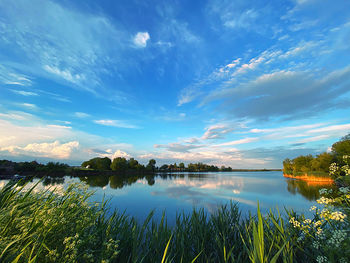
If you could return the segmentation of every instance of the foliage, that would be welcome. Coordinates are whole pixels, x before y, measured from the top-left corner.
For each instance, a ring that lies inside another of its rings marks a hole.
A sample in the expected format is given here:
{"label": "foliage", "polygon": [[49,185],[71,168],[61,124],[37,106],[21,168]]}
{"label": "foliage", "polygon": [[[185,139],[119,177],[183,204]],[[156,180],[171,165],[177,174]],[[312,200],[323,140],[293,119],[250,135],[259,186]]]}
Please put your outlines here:
{"label": "foliage", "polygon": [[337,174],[331,171],[330,167],[332,163],[336,163],[342,167],[347,164],[349,164],[345,162],[344,156],[350,156],[350,134],[348,134],[332,145],[332,149],[331,153],[324,152],[314,157],[312,155],[300,156],[297,157],[292,160],[288,158],[283,161],[283,171],[285,174],[302,175],[308,174],[314,176],[328,176],[329,172],[332,177],[336,177],[336,175],[344,175],[344,171],[342,174]]}
{"label": "foliage", "polygon": [[27,162],[14,162],[6,160],[0,160],[0,169],[4,170],[4,173],[13,174],[13,173],[29,175],[43,176],[47,175],[54,176],[63,176],[69,173],[69,167],[67,164],[56,162],[48,162],[45,166],[45,164],[38,163],[37,161]]}
{"label": "foliage", "polygon": [[110,229],[111,222],[118,217],[114,213],[110,218],[106,218],[104,202],[98,207],[89,205],[87,198],[91,195],[80,185],[72,185],[65,191],[44,192],[36,193],[37,188],[26,189],[25,186],[20,187],[9,183],[0,192],[0,262],[90,262],[112,260],[118,255],[118,242],[112,235]]}
{"label": "foliage", "polygon": [[116,157],[118,158],[114,158],[110,166],[113,171],[116,171],[122,174],[131,173],[143,174],[146,173],[154,173],[156,169],[155,165],[156,161],[153,159],[150,160],[148,165],[146,167],[133,158],[130,158],[128,161],[126,158],[122,157]]}
{"label": "foliage", "polygon": [[111,164],[111,160],[107,157],[101,158],[102,157],[98,157],[91,159],[88,161],[83,162],[81,166],[87,168],[89,168],[97,170],[110,170],[111,168],[110,169]]}
{"label": "foliage", "polygon": [[350,134],[349,134],[339,139],[341,140],[337,142],[332,145],[332,153],[333,153],[335,157],[335,161],[340,165],[343,165],[343,156],[350,156]]}
{"label": "foliage", "polygon": [[151,159],[147,165],[146,168],[147,171],[155,172],[156,168],[155,163],[156,165],[156,161],[153,159]]}
{"label": "foliage", "polygon": [[125,172],[126,171],[128,167],[128,163],[126,159],[127,158],[121,157],[116,157],[118,158],[114,158],[112,162],[110,167],[111,167],[112,170],[117,171]]}
{"label": "foliage", "polygon": [[165,172],[163,171],[170,172],[212,172],[221,171],[233,171],[231,167],[220,166],[222,167],[220,168],[214,165],[210,165],[201,163],[200,162],[196,163],[189,163],[186,168],[184,163],[180,162],[178,166],[176,163],[172,164],[165,164],[160,167],[159,170]]}

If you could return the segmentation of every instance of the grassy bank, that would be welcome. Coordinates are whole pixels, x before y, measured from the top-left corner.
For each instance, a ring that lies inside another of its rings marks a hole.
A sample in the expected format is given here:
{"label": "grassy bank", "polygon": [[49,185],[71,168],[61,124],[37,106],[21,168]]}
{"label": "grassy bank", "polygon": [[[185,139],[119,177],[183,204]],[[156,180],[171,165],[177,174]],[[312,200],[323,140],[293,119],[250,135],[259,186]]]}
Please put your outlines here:
{"label": "grassy bank", "polygon": [[[37,192],[35,187],[26,192],[24,186],[7,185],[0,192],[0,262],[308,262],[316,262],[318,256],[324,256],[329,259],[340,260],[349,259],[350,255],[344,252],[350,243],[349,234],[330,252],[314,245],[317,235],[316,231],[322,227],[325,234],[332,230],[325,220],[320,222],[320,214],[306,223],[318,224],[318,228],[305,230],[305,218],[292,212],[284,218],[279,214],[270,213],[264,216],[258,211],[255,217],[242,218],[237,203],[221,207],[214,215],[208,215],[203,210],[193,211],[191,215],[179,214],[174,227],[169,227],[164,217],[159,223],[152,220],[152,212],[143,223],[139,223],[133,218],[119,212],[108,213],[108,203],[94,204],[87,201],[90,194],[83,185],[73,185],[63,192]],[[344,219],[332,222],[332,226],[340,230],[349,226],[348,216]],[[349,202],[343,210],[348,214]]]}

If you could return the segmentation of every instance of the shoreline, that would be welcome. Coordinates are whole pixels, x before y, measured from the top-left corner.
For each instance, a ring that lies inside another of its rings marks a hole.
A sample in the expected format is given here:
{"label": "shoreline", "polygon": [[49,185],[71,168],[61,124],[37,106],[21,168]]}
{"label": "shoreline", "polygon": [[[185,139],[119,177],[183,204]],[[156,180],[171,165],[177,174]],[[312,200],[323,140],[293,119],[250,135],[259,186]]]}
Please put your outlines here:
{"label": "shoreline", "polygon": [[311,183],[327,183],[331,184],[335,183],[334,179],[333,179],[329,177],[323,177],[309,176],[305,174],[305,175],[300,176],[296,176],[288,174],[283,173],[283,176],[286,178],[297,179],[305,181]]}

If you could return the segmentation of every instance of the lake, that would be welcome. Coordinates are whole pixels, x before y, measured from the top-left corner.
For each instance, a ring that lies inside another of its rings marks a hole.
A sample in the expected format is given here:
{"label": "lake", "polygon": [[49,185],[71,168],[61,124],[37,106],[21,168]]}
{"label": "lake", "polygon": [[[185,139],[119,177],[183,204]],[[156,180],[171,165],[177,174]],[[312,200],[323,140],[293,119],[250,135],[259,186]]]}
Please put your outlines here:
{"label": "lake", "polygon": [[[145,219],[151,210],[155,208],[155,218],[159,219],[165,210],[170,225],[174,220],[177,212],[189,213],[194,208],[203,208],[210,213],[215,212],[218,206],[227,204],[231,201],[238,202],[244,216],[251,212],[255,215],[258,201],[263,212],[278,207],[282,213],[285,208],[310,215],[309,208],[313,205],[317,205],[316,200],[319,196],[318,190],[322,188],[331,188],[332,186],[312,184],[297,180],[284,178],[282,172],[271,171],[267,172],[216,172],[160,174],[144,177],[96,176],[80,178],[65,177],[60,179],[46,180],[39,184],[37,188],[46,188],[52,186],[63,189],[73,182],[83,182],[89,185],[89,189],[95,192],[90,200],[99,202],[104,198],[110,200],[110,209],[117,209],[135,217],[139,220]],[[39,179],[34,179],[28,186],[36,183]],[[1,187],[8,181],[2,180],[0,186]]]}

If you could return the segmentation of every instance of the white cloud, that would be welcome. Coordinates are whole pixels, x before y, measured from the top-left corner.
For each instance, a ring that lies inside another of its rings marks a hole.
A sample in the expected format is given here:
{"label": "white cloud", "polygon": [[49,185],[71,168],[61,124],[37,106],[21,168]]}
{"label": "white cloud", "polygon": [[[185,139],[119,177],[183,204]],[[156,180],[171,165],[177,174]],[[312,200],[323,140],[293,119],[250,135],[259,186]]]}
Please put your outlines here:
{"label": "white cloud", "polygon": [[346,67],[341,69],[331,72],[326,75],[320,76],[308,71],[280,71],[261,75],[253,80],[219,90],[213,92],[203,100],[202,105],[206,104],[214,100],[221,102],[220,107],[221,111],[227,112],[235,117],[242,117],[256,119],[268,119],[277,116],[282,117],[305,117],[304,113],[311,114],[316,114],[338,105],[338,98],[349,92],[350,78],[350,67]]}
{"label": "white cloud", "polygon": [[318,127],[325,125],[325,123],[316,123],[314,124],[310,124],[294,126],[289,126],[273,128],[261,129],[256,128],[252,129],[249,130],[250,133],[277,133],[284,134],[291,133],[295,134],[296,132],[301,131]]}
{"label": "white cloud", "polygon": [[301,43],[297,46],[291,48],[286,52],[280,55],[279,58],[285,59],[290,57],[299,55],[304,52],[309,51],[314,48],[318,45],[320,44],[313,41],[308,41],[310,42],[303,42]]}
{"label": "white cloud", "polygon": [[310,137],[303,139],[293,142],[293,144],[302,144],[306,143],[311,142],[319,141],[327,139],[331,136],[329,135],[320,135],[318,136]]}
{"label": "white cloud", "polygon": [[128,128],[135,129],[139,128],[138,126],[126,123],[125,121],[119,120],[114,120],[106,119],[104,120],[94,120],[95,123],[98,124],[106,126],[109,126],[123,128]]}
{"label": "white cloud", "polygon": [[350,124],[341,124],[339,125],[333,125],[325,127],[310,130],[306,133],[312,133],[329,132],[344,132],[349,131],[350,133]]}
{"label": "white cloud", "polygon": [[86,118],[91,116],[92,115],[82,112],[75,112],[74,115],[75,116],[79,118]]}
{"label": "white cloud", "polygon": [[108,150],[102,151],[94,149],[90,151],[93,156],[96,156],[96,154],[101,157],[107,157],[111,159],[112,161],[115,158],[119,157],[123,157],[127,159],[130,159],[132,156],[126,152],[118,149],[119,150],[106,149]]}
{"label": "white cloud", "polygon": [[215,145],[214,146],[216,147],[229,146],[243,144],[254,142],[258,140],[258,138],[254,138],[255,137],[251,138],[247,138],[231,141]]}
{"label": "white cloud", "polygon": [[[20,112],[12,112],[8,113],[0,114],[0,156],[7,159],[15,157],[21,160],[31,160],[27,158],[41,158],[54,160],[58,158],[65,159],[72,164],[76,164],[101,154],[104,153],[111,157],[116,151],[111,149],[120,149],[121,152],[124,149],[133,149],[130,144],[112,142],[109,138],[102,137],[76,130],[69,126],[53,124],[47,124],[42,120],[33,115]],[[97,146],[103,149],[110,149],[103,151],[95,151],[89,150]]]}
{"label": "white cloud", "polygon": [[144,48],[147,46],[147,42],[149,41],[150,37],[150,36],[148,32],[139,32],[134,36],[133,41],[133,42],[137,47]]}
{"label": "white cloud", "polygon": [[[112,93],[117,94],[124,98],[126,94],[121,90],[116,90],[106,84],[101,86],[106,75],[113,75],[118,69],[118,74],[131,65],[135,66],[135,60],[131,61],[130,56],[125,56],[125,50],[130,48],[130,37],[126,29],[116,21],[112,21],[101,13],[89,12],[85,9],[71,8],[56,1],[44,0],[34,0],[30,2],[21,1],[5,3],[0,1],[0,7],[2,19],[0,23],[0,28],[4,28],[2,37],[8,39],[7,43],[0,42],[0,49],[9,50],[11,55],[16,51],[16,56],[5,56],[3,60],[8,73],[15,72],[17,76],[12,76],[8,74],[3,74],[0,67],[0,82],[27,86],[32,83],[29,78],[16,72],[23,72],[34,78],[46,78],[59,83],[63,82],[70,87],[82,89],[90,92],[99,97],[111,99]],[[38,17],[38,11],[45,15]],[[124,67],[119,67],[120,63]]]}
{"label": "white cloud", "polygon": [[9,146],[0,148],[0,152],[8,152],[13,155],[17,155],[32,156],[34,155],[40,157],[54,158],[63,159],[68,159],[71,155],[72,151],[73,151],[79,147],[79,141],[73,141],[65,143],[60,143],[59,141],[55,141],[51,143],[44,142],[46,143],[32,143],[27,145],[23,147],[17,146]]}
{"label": "white cloud", "polygon": [[18,103],[17,105],[21,107],[22,107],[32,110],[38,110],[38,108],[35,104],[27,103]]}
{"label": "white cloud", "polygon": [[221,124],[215,124],[217,125],[213,125],[207,128],[205,134],[200,138],[204,140],[211,139],[216,139],[223,138],[223,135],[227,134],[233,131],[234,130],[233,128],[228,126],[229,125]]}
{"label": "white cloud", "polygon": [[241,15],[229,17],[229,15],[226,15],[224,18],[224,26],[231,28],[238,28],[251,29],[252,25],[254,24],[256,19],[259,17],[259,13],[255,10],[253,9],[249,9],[239,14]]}
{"label": "white cloud", "polygon": [[26,121],[24,120],[28,121],[35,122],[33,121],[37,118],[33,115],[25,112],[19,111],[11,111],[7,113],[0,113],[0,117],[9,120]]}
{"label": "white cloud", "polygon": [[11,89],[12,92],[19,95],[28,96],[38,96],[38,94],[34,92],[27,91],[21,90],[15,90]]}
{"label": "white cloud", "polygon": [[32,85],[32,81],[28,76],[18,73],[16,73],[12,70],[7,67],[0,65],[0,82],[4,84],[11,85],[26,86],[30,86]]}
{"label": "white cloud", "polygon": [[132,157],[131,155],[125,152],[120,150],[116,150],[111,157],[112,160],[115,158],[119,157],[123,157],[128,159]]}
{"label": "white cloud", "polygon": [[185,144],[180,143],[171,143],[167,144],[155,144],[154,147],[157,148],[164,148],[168,150],[168,151],[177,152],[189,152],[189,150],[195,149],[197,148],[204,147],[204,145]]}
{"label": "white cloud", "polygon": [[82,74],[72,74],[70,70],[68,69],[64,69],[62,70],[57,67],[53,66],[45,65],[44,66],[43,68],[48,72],[58,76],[66,80],[75,84],[79,84],[81,82],[79,81],[85,80],[85,76]]}

